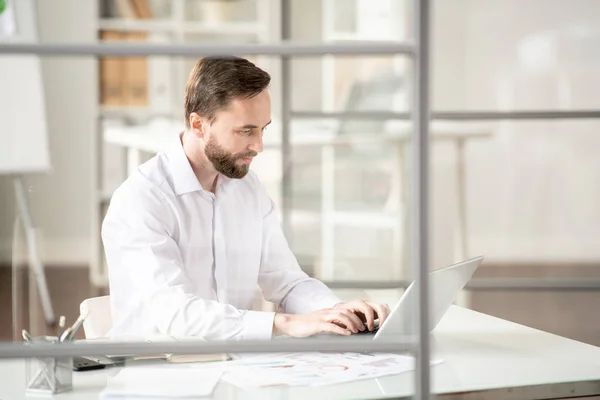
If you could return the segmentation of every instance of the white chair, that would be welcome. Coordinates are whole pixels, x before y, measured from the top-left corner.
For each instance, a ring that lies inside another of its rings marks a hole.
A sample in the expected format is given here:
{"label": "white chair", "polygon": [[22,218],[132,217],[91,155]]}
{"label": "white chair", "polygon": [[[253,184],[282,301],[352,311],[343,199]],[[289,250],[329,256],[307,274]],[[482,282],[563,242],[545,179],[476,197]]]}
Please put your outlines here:
{"label": "white chair", "polygon": [[110,295],[97,297],[86,299],[80,305],[80,314],[89,314],[83,324],[86,339],[93,339],[106,337],[112,326],[112,319],[110,301]]}

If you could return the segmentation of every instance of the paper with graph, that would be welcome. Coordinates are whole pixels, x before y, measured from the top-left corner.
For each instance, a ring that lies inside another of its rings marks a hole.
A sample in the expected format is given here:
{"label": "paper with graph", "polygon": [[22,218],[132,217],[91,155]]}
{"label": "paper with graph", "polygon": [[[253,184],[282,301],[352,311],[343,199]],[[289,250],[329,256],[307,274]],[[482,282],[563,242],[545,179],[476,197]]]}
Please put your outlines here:
{"label": "paper with graph", "polygon": [[410,356],[386,353],[373,354],[317,352],[313,353],[278,353],[245,358],[235,361],[229,365],[222,379],[237,386],[249,389],[258,387],[279,386],[320,386],[397,374],[413,370],[415,365],[414,358]]}

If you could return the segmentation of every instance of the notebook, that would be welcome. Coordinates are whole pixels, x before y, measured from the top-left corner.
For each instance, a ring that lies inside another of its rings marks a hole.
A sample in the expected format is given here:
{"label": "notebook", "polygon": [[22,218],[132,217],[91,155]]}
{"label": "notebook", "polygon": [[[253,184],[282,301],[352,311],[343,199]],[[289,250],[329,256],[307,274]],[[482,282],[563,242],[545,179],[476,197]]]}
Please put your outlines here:
{"label": "notebook", "polygon": [[211,396],[220,379],[223,371],[217,368],[211,369],[195,369],[171,367],[140,366],[122,368],[116,376],[108,377],[107,385],[100,395],[100,399],[133,398],[158,398],[163,399],[192,398],[196,399],[200,397]]}
{"label": "notebook", "polygon": [[[120,361],[127,360],[164,360],[171,363],[190,363],[201,362],[228,361],[232,359],[229,355],[225,354],[172,354],[158,353],[160,354],[144,355],[125,354],[115,355],[108,355],[107,358]],[[116,339],[110,339],[104,338],[79,340],[75,343],[85,344],[86,343],[109,343],[113,344],[118,343],[155,343],[177,341],[188,341],[192,340],[205,341],[197,338],[192,339],[188,338],[178,338],[166,336],[157,336],[150,338],[138,338]]]}

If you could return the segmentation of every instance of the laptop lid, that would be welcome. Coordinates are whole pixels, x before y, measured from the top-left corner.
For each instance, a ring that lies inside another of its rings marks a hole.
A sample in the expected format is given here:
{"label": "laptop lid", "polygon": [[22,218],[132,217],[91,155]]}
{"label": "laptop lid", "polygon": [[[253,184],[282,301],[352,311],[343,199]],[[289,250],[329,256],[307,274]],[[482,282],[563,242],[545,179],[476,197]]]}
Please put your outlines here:
{"label": "laptop lid", "polygon": [[[472,277],[474,273],[481,263],[484,257],[481,256],[467,260],[430,272],[430,303],[429,328],[433,330],[453,303],[460,292]],[[418,294],[414,281],[407,289],[390,314],[387,319],[374,336],[374,340],[387,335],[411,335],[417,333],[417,322],[416,307],[418,303]]]}

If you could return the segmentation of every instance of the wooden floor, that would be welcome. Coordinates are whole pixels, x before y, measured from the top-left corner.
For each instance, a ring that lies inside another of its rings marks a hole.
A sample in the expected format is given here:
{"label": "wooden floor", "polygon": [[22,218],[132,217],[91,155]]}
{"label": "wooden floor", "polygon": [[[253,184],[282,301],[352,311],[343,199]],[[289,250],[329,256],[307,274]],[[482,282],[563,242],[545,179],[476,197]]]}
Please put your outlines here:
{"label": "wooden floor", "polygon": [[[56,328],[46,325],[42,306],[34,286],[32,288],[27,269],[22,269],[13,276],[9,267],[0,267],[0,340],[5,341],[15,340],[22,341],[21,330],[26,329],[33,335],[56,335]],[[87,268],[76,268],[46,267],[46,277],[52,303],[57,320],[63,314],[66,318],[67,326],[73,323],[79,315],[79,305],[85,298],[103,295],[107,293],[106,289],[91,288],[89,281]],[[81,328],[76,337],[83,338],[83,332]]]}
{"label": "wooden floor", "polygon": [[[558,292],[472,291],[470,297],[470,308],[492,315],[539,329],[595,345],[600,345],[600,320],[597,311],[600,306],[600,291],[580,292]],[[25,328],[35,335],[55,333],[55,328],[46,326],[40,303],[34,292],[30,300],[29,276],[26,269],[22,269],[13,279],[10,268],[0,267],[0,340],[5,341],[16,340],[21,341],[21,329]],[[70,268],[48,267],[46,270],[49,289],[56,315],[65,315],[68,323],[72,323],[79,315],[79,304],[86,298],[106,294],[106,290],[91,288],[86,268]],[[600,266],[548,266],[516,265],[514,266],[487,266],[478,270],[476,277],[529,277],[542,279],[547,278],[567,277],[578,278],[589,277],[600,278]],[[13,287],[17,288],[13,299]],[[78,337],[84,334],[80,331]]]}

